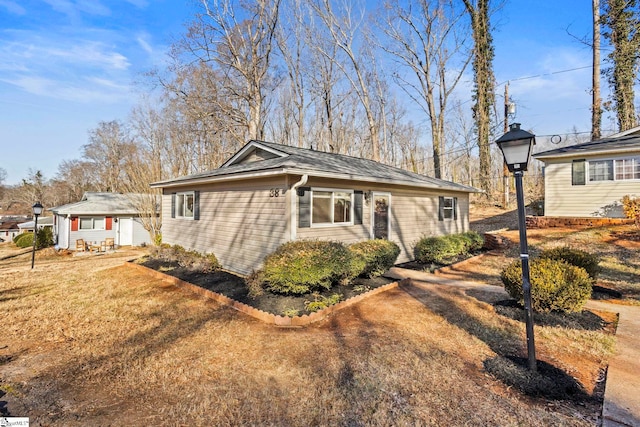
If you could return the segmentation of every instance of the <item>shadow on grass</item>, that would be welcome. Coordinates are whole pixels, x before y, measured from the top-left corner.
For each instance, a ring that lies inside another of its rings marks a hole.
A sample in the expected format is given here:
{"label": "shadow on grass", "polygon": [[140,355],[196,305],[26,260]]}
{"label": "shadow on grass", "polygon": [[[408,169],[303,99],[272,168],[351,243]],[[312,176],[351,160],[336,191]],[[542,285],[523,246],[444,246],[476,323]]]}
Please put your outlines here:
{"label": "shadow on grass", "polygon": [[[529,396],[558,400],[567,400],[583,402],[594,399],[584,389],[579,382],[562,370],[548,363],[537,360],[538,372],[532,372],[527,369],[527,359],[519,356],[525,354],[524,341],[519,328],[515,328],[508,325],[498,327],[471,313],[458,302],[458,298],[436,291],[432,292],[415,286],[404,286],[405,291],[429,309],[440,315],[452,324],[468,332],[488,345],[498,355],[483,362],[485,369],[497,379]],[[541,324],[536,317],[536,324]]]}
{"label": "shadow on grass", "polygon": [[538,371],[534,372],[528,369],[527,359],[522,357],[500,355],[490,359],[486,359],[483,363],[485,370],[507,385],[516,389],[529,396],[557,400],[569,400],[577,402],[582,402],[592,399],[578,381],[560,369],[548,363],[538,360],[536,366]]}

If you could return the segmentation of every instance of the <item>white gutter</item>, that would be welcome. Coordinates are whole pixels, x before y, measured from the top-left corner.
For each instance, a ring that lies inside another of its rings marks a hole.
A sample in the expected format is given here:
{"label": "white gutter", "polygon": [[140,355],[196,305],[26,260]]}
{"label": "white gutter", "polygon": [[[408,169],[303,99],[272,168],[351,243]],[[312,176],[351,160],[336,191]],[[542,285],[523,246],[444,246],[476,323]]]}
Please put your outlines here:
{"label": "white gutter", "polygon": [[291,241],[295,241],[297,234],[297,217],[296,213],[297,188],[307,183],[309,177],[308,174],[304,174],[300,180],[291,186],[290,195],[290,222],[289,220],[290,228],[290,235]]}

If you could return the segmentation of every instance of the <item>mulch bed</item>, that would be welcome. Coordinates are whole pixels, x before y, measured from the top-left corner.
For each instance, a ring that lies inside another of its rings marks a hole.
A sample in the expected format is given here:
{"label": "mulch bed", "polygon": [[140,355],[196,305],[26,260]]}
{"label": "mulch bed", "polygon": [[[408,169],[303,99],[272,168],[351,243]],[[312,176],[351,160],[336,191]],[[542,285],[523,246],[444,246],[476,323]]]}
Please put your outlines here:
{"label": "mulch bed", "polygon": [[325,290],[314,294],[308,294],[297,296],[274,294],[266,291],[261,295],[253,298],[248,295],[248,288],[244,278],[229,272],[220,270],[208,273],[199,272],[181,266],[176,262],[169,262],[156,259],[148,259],[139,264],[146,267],[180,279],[203,288],[223,295],[234,300],[248,305],[262,311],[276,315],[282,315],[286,312],[291,313],[297,311],[299,315],[309,314],[305,307],[305,302],[314,301],[318,298],[327,297],[336,294],[342,295],[341,300],[345,300],[368,291],[393,282],[394,280],[382,277],[368,279],[358,278],[349,285],[345,286],[335,286],[329,290]]}

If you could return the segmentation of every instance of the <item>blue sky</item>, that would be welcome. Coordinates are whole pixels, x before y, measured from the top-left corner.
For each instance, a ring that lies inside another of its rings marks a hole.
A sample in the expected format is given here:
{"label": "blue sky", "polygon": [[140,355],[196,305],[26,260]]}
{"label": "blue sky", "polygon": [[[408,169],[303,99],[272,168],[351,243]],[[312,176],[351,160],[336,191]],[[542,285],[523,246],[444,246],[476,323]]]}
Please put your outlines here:
{"label": "blue sky", "polygon": [[[162,66],[168,46],[182,33],[195,8],[192,0],[0,0],[0,123],[1,167],[7,171],[7,184],[15,184],[28,175],[28,169],[41,170],[47,179],[54,177],[61,161],[81,158],[81,147],[88,142],[88,131],[102,121],[127,118],[131,108],[139,99],[139,87],[135,82],[141,80],[141,74],[155,66]],[[591,1],[506,0],[502,9],[494,16],[495,72],[498,83],[510,80],[510,95],[518,105],[517,120],[540,136],[570,132],[574,126],[580,131],[590,131],[590,67],[592,54],[589,49],[567,33],[567,29],[578,37],[590,36],[591,18]],[[611,123],[605,122],[602,128],[611,129]],[[471,87],[471,74],[465,86]]]}

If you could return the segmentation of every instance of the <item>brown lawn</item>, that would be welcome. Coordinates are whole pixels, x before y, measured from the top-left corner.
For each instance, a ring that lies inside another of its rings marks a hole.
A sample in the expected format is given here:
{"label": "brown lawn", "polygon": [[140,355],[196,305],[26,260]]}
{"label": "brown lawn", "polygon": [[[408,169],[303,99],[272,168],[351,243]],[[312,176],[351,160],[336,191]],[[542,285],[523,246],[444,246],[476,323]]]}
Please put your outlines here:
{"label": "brown lawn", "polygon": [[[492,306],[456,290],[438,286],[394,290],[368,299],[306,329],[281,329],[266,325],[218,304],[201,299],[122,265],[125,260],[139,256],[139,252],[74,257],[39,254],[32,272],[28,254],[0,262],[0,312],[4,313],[0,341],[0,407],[5,414],[30,417],[32,425],[62,426],[119,425],[595,425],[600,407],[599,402],[572,402],[529,398],[488,374],[483,365],[504,352],[524,352],[524,328],[522,323],[495,314]],[[613,338],[605,333],[552,327],[538,327],[539,358],[579,379],[588,395],[597,389],[595,381],[612,349]]]}

